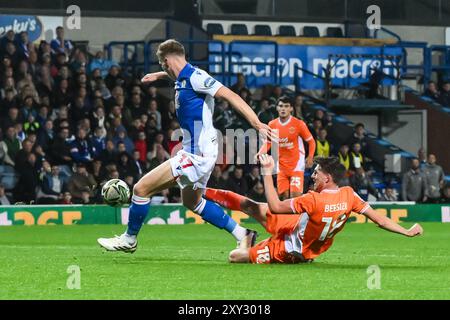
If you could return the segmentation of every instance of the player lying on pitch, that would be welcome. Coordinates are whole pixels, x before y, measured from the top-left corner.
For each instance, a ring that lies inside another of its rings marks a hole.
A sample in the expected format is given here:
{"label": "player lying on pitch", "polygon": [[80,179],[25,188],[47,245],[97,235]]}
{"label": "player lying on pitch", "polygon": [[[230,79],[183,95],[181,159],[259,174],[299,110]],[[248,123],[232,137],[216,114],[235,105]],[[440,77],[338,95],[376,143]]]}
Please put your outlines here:
{"label": "player lying on pitch", "polygon": [[422,235],[423,230],[419,223],[407,230],[387,217],[380,215],[356,194],[351,187],[338,188],[338,184],[345,174],[345,169],[336,157],[315,159],[316,167],[312,176],[314,183],[314,190],[302,196],[290,200],[280,201],[273,185],[272,173],[274,166],[274,162],[271,156],[265,154],[258,157],[261,163],[266,195],[268,203],[257,203],[247,198],[229,191],[207,189],[206,197],[229,209],[242,211],[255,219],[264,226],[267,231],[273,236],[250,248],[241,248],[233,250],[229,257],[231,263],[299,263],[311,261],[330,248],[333,242],[334,236],[341,231],[352,212],[363,214],[380,227],[388,231],[411,237]]}

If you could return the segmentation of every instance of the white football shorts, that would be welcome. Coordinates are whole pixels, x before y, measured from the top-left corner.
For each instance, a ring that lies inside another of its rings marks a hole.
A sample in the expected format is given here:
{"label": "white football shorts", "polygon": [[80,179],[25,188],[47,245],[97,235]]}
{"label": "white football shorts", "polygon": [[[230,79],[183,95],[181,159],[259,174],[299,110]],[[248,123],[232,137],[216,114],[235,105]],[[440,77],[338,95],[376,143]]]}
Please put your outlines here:
{"label": "white football shorts", "polygon": [[170,162],[172,173],[181,189],[183,189],[192,185],[194,190],[199,189],[205,189],[207,185],[208,181],[216,163],[217,156],[204,157],[192,154],[182,150],[180,150],[175,157],[171,158]]}

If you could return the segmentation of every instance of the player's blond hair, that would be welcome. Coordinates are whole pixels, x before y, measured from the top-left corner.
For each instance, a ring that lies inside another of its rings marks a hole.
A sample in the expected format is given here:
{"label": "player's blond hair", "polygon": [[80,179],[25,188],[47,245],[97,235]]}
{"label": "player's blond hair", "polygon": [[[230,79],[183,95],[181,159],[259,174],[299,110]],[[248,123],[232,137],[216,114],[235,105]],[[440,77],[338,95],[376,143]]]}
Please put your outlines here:
{"label": "player's blond hair", "polygon": [[183,45],[179,42],[174,39],[169,39],[159,45],[156,54],[159,60],[160,61],[164,60],[164,58],[168,55],[172,54],[185,57],[185,49]]}

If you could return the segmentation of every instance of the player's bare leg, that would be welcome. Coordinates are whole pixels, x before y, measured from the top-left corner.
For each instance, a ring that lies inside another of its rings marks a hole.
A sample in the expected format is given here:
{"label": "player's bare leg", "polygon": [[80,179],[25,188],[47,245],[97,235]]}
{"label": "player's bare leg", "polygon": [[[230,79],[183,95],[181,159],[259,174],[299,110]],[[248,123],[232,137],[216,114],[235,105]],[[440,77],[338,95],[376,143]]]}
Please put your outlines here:
{"label": "player's bare leg", "polygon": [[170,162],[168,161],[162,164],[142,177],[135,186],[133,190],[132,204],[130,205],[128,227],[126,232],[120,236],[116,236],[112,238],[101,238],[97,240],[102,247],[109,251],[120,251],[132,253],[137,249],[137,236],[141,228],[148,213],[150,205],[150,198],[151,196],[175,185],[176,182],[171,169]]}

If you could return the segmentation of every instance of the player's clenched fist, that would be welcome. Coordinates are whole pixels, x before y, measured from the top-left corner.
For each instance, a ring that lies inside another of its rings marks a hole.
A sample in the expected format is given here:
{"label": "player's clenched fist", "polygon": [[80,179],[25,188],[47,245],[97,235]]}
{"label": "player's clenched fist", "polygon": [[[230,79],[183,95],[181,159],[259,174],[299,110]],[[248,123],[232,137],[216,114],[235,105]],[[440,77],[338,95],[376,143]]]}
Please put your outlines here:
{"label": "player's clenched fist", "polygon": [[407,235],[407,236],[412,237],[423,235],[423,229],[421,225],[419,224],[415,224],[408,230]]}
{"label": "player's clenched fist", "polygon": [[259,156],[259,160],[261,165],[262,175],[272,175],[274,167],[274,162],[273,157],[267,154],[263,154]]}

